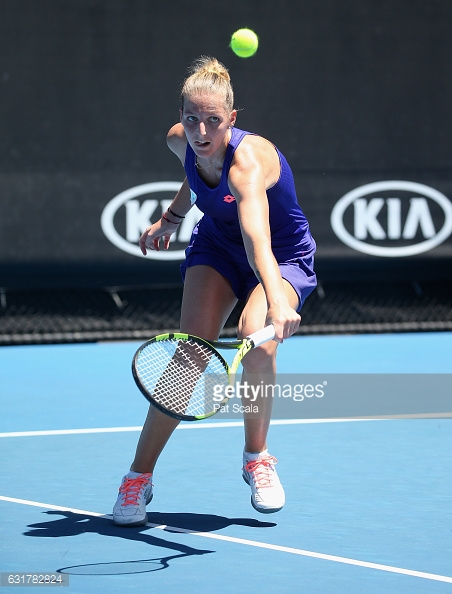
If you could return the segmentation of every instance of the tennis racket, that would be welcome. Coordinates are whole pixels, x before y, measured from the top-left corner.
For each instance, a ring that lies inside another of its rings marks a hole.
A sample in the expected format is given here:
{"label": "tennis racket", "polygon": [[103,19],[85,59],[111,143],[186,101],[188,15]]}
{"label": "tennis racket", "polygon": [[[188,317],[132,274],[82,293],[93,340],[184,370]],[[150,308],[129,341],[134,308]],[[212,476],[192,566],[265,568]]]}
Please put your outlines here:
{"label": "tennis racket", "polygon": [[[164,413],[178,420],[191,421],[202,420],[210,417],[220,410],[228,401],[225,391],[226,387],[234,384],[235,375],[244,356],[252,349],[274,338],[275,334],[274,326],[270,325],[239,341],[207,341],[198,337],[182,333],[171,333],[155,336],[140,346],[132,361],[132,371],[136,384],[149,402]],[[230,366],[216,349],[238,349]]]}

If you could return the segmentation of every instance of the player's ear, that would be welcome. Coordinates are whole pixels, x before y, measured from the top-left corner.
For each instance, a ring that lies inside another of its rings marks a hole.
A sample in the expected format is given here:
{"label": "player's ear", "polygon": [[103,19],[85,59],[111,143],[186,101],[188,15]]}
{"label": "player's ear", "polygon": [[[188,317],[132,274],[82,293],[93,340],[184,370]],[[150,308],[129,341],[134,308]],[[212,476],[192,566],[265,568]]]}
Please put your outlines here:
{"label": "player's ear", "polygon": [[233,127],[235,124],[237,116],[237,110],[233,110],[230,115],[230,127]]}

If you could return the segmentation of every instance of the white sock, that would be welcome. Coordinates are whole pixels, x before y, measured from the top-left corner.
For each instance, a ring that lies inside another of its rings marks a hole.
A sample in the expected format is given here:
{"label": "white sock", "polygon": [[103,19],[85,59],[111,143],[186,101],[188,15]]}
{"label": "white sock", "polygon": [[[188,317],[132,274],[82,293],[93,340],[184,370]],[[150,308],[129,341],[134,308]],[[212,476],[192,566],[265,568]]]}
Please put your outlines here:
{"label": "white sock", "polygon": [[244,459],[246,459],[248,461],[254,461],[261,457],[268,455],[268,451],[267,449],[262,452],[256,453],[251,453],[244,451]]}
{"label": "white sock", "polygon": [[129,478],[133,479],[136,478],[142,474],[144,473],[142,473],[133,471],[129,471],[126,476]]}

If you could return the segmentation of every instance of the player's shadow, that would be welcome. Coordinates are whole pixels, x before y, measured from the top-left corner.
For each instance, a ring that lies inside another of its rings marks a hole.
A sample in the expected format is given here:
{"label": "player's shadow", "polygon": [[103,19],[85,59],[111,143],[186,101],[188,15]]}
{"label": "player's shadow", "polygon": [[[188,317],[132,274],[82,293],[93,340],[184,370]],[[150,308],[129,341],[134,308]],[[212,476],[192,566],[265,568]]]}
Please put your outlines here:
{"label": "player's shadow", "polygon": [[[27,536],[42,538],[55,538],[73,536],[91,533],[139,542],[153,546],[176,551],[177,554],[148,559],[105,563],[94,563],[60,568],[55,571],[62,573],[84,575],[116,575],[134,573],[142,573],[161,570],[167,568],[170,561],[178,558],[203,555],[216,551],[200,549],[161,538],[152,533],[152,527],[148,526],[130,528],[116,527],[109,516],[98,517],[66,511],[48,511],[44,513],[50,516],[55,515],[64,517],[29,525],[30,530],[23,534]],[[262,528],[275,526],[276,524],[248,518],[230,518],[208,514],[178,513],[167,513],[149,512],[148,517],[148,523],[165,526],[165,532],[181,533],[192,532],[211,532],[222,529],[231,525],[237,525]]]}

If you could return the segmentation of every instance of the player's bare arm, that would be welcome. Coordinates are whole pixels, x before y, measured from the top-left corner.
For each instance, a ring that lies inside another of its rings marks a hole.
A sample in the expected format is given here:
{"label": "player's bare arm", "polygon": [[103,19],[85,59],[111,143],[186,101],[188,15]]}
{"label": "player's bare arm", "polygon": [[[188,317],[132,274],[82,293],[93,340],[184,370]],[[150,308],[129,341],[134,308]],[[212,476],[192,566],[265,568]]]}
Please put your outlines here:
{"label": "player's bare arm", "polygon": [[274,148],[267,141],[263,140],[259,143],[254,142],[244,145],[244,150],[237,150],[229,175],[229,186],[237,201],[239,217],[244,243],[250,265],[264,288],[268,304],[268,314],[267,323],[271,323],[275,326],[277,339],[282,340],[295,332],[298,328],[300,321],[300,317],[289,304],[284,288],[283,281],[275,258],[272,251],[269,221],[269,208],[266,190],[277,182],[279,175],[279,158]]}
{"label": "player's bare arm", "polygon": [[186,177],[184,181],[169,208],[159,221],[146,228],[139,240],[140,249],[143,255],[147,255],[147,249],[159,251],[161,239],[163,241],[163,247],[166,251],[169,248],[171,235],[177,231],[179,225],[192,206],[190,199],[190,189]]}
{"label": "player's bare arm", "polygon": [[[169,248],[171,235],[177,230],[178,226],[189,211],[192,206],[190,198],[190,190],[187,179],[185,179],[180,189],[176,195],[167,212],[163,215],[162,219],[147,228],[142,235],[139,242],[141,251],[145,256],[148,249],[159,251],[161,239],[163,241],[163,247],[166,251]],[[184,162],[187,142],[183,128],[181,124],[175,124],[169,131],[167,135],[167,146],[178,156],[183,166]]]}

